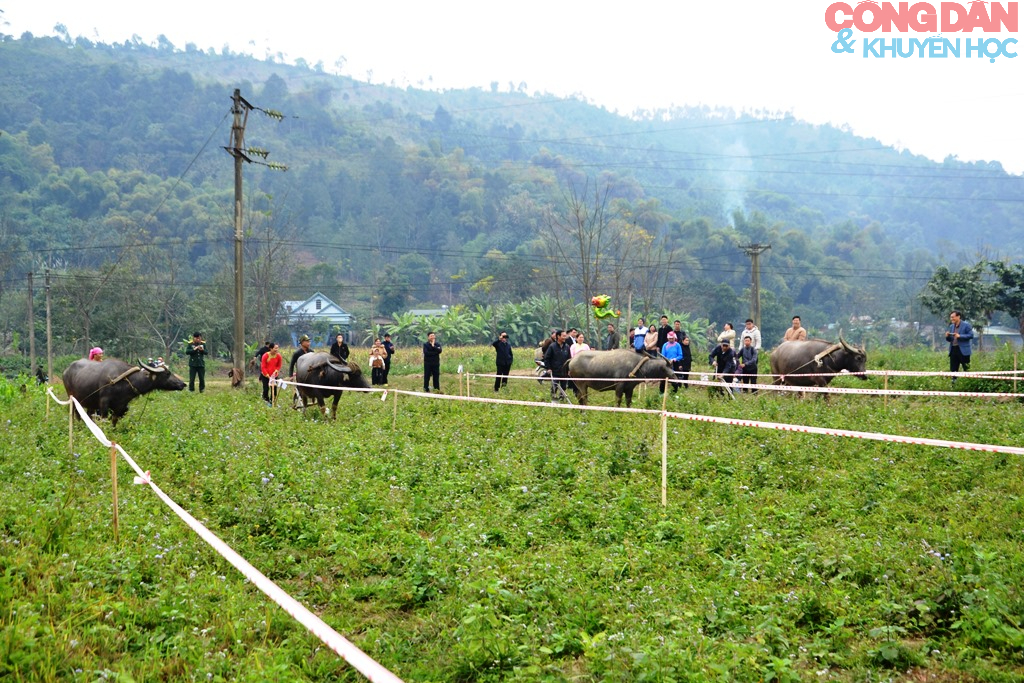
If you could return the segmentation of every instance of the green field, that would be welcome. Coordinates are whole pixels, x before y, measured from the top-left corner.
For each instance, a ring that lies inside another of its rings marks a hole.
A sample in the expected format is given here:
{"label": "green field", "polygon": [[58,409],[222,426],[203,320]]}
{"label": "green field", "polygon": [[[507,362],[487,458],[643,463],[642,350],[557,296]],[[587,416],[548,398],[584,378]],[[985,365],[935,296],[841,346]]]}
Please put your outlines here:
{"label": "green field", "polygon": [[[345,395],[337,422],[261,404],[256,387],[237,393],[216,382],[206,394],[159,394],[137,400],[116,430],[100,423],[171,496],[259,569],[383,665],[407,681],[536,680],[558,681],[1022,680],[1024,670],[1024,457],[669,421],[668,508],[661,507],[661,434],[659,416],[553,410],[536,381],[519,381],[506,396],[540,402],[537,408],[474,404],[401,396],[395,430],[391,397]],[[3,387],[0,405],[0,679],[16,681],[203,681],[364,680],[221,560],[121,464],[119,545],[112,538],[109,454],[79,423],[69,453],[66,411],[53,404],[47,421],[43,394]],[[669,410],[1015,446],[1024,446],[1022,403],[934,398],[744,396],[734,402],[691,388],[670,399]],[[442,382],[447,394],[459,393],[455,365],[489,372],[493,353],[479,349],[447,351]],[[874,368],[941,369],[944,356],[883,353],[871,357]],[[413,363],[396,366],[391,388],[418,389],[422,382]],[[945,379],[890,380],[890,388],[949,388]],[[975,370],[1012,365],[1005,353],[980,357]],[[658,391],[647,388],[633,407],[661,408]],[[494,396],[486,380],[476,379],[473,395]],[[881,386],[882,381],[843,379],[843,386]]]}

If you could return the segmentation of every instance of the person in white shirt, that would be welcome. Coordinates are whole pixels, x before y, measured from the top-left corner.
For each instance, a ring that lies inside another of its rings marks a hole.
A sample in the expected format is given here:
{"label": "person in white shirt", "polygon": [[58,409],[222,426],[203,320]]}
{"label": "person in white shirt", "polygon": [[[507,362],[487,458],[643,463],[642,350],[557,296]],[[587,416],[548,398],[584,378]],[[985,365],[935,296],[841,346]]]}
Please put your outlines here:
{"label": "person in white shirt", "polygon": [[648,329],[644,323],[644,320],[641,316],[638,320],[637,325],[630,336],[630,343],[634,350],[640,353],[644,353],[644,345],[643,340],[648,331]]}
{"label": "person in white shirt", "polygon": [[751,338],[753,346],[755,350],[760,350],[762,341],[760,331],[754,324],[752,319],[748,318],[745,322],[745,327],[740,336],[740,341],[741,347],[745,338]]}

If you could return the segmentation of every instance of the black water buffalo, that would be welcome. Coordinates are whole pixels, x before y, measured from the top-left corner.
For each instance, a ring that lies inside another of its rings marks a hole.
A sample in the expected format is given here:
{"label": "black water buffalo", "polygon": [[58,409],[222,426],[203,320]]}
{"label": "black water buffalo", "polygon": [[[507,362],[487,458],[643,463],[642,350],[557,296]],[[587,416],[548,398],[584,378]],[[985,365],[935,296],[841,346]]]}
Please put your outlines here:
{"label": "black water buffalo", "polygon": [[569,374],[573,381],[575,390],[581,404],[586,405],[588,388],[597,391],[615,390],[617,406],[621,404],[622,395],[625,395],[627,408],[631,406],[633,393],[638,383],[632,379],[655,380],[674,379],[674,374],[670,362],[661,356],[651,357],[625,349],[603,351],[591,350],[582,352],[568,362]]}
{"label": "black water buffalo", "polygon": [[845,342],[840,333],[840,341],[836,343],[818,339],[802,341],[785,341],[770,353],[771,373],[776,376],[772,383],[793,386],[810,386],[823,387],[830,383],[836,374],[846,371],[862,379],[867,379],[866,371],[866,354],[863,347],[854,347]]}
{"label": "black water buffalo", "polygon": [[[333,387],[360,388],[370,388],[357,363],[351,362],[341,363],[327,353],[316,352],[302,355],[297,361],[295,370],[297,383]],[[302,401],[302,409],[307,408],[308,401],[315,400],[323,414],[327,414],[324,399],[333,396],[332,412],[335,419],[339,399],[343,392],[339,389],[323,389],[299,386],[297,388]]]}
{"label": "black water buffalo", "polygon": [[167,366],[148,366],[140,361],[136,367],[117,359],[108,359],[99,362],[81,359],[72,363],[63,373],[63,382],[68,395],[76,398],[88,413],[105,417],[109,415],[113,426],[126,414],[130,401],[153,390],[181,391],[186,387],[185,382],[171,372]]}

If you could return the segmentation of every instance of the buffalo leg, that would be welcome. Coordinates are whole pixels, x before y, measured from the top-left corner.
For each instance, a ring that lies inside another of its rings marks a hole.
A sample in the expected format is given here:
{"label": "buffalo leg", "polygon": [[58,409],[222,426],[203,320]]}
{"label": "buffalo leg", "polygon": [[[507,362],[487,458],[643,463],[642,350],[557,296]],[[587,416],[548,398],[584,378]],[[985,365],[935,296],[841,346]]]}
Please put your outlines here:
{"label": "buffalo leg", "polygon": [[636,385],[630,382],[630,386],[626,387],[624,391],[625,396],[626,400],[626,406],[627,408],[631,407],[632,402],[633,398],[633,393]]}

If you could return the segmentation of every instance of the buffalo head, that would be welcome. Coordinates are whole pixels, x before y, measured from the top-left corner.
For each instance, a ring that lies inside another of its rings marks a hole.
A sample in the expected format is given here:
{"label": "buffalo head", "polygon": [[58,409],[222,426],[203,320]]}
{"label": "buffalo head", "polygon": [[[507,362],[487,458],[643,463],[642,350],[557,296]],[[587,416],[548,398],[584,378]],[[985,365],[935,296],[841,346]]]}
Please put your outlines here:
{"label": "buffalo head", "polygon": [[845,352],[840,369],[846,371],[863,380],[868,379],[866,373],[866,351],[864,347],[855,347],[846,342],[840,330],[839,340]]}

